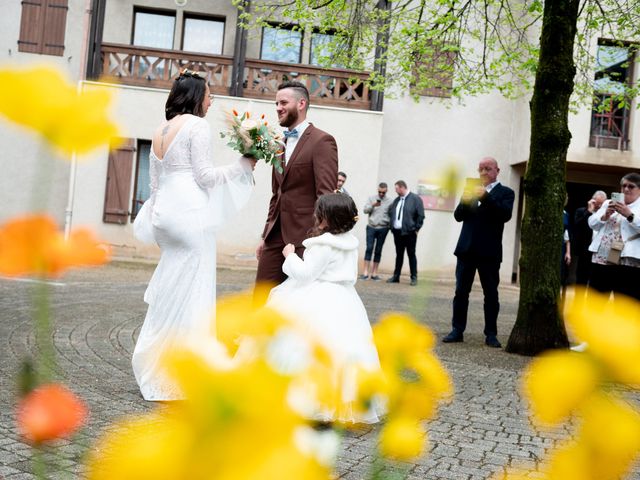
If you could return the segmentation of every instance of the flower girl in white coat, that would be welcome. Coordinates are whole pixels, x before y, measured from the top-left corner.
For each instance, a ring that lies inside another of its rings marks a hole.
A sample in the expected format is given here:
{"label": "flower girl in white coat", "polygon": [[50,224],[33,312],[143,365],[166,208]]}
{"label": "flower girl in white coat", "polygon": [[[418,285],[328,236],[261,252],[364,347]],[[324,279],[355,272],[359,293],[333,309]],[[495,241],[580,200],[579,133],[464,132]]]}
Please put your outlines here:
{"label": "flower girl in white coat", "polygon": [[[288,276],[287,280],[272,290],[267,305],[289,316],[297,327],[316,340],[331,353],[336,377],[339,381],[341,404],[338,411],[316,411],[311,414],[316,420],[358,423],[376,423],[379,419],[380,408],[374,407],[364,414],[358,413],[352,404],[357,394],[357,373],[361,369],[375,372],[381,368],[366,310],[354,287],[357,278],[358,260],[358,239],[350,232],[357,220],[357,209],[350,196],[339,193],[322,195],[315,204],[315,225],[309,237],[302,243],[306,248],[302,259],[296,254],[294,245],[288,243],[283,250],[284,259],[283,270]],[[295,354],[285,352],[280,357],[280,364],[296,363]]]}

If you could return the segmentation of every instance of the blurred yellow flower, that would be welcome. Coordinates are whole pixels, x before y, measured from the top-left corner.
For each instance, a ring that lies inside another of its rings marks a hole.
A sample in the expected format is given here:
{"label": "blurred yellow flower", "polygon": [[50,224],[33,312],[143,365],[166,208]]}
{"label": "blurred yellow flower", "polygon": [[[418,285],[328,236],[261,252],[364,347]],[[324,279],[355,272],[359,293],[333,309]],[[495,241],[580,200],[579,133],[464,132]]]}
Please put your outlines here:
{"label": "blurred yellow flower", "polygon": [[604,394],[596,395],[586,404],[582,414],[584,419],[580,430],[578,443],[585,446],[588,451],[589,470],[591,478],[601,480],[616,480],[624,477],[640,453],[640,414],[630,405]]}
{"label": "blurred yellow flower", "polygon": [[590,470],[589,459],[589,452],[583,445],[574,442],[560,447],[553,452],[549,463],[548,470],[544,478],[547,480],[604,480],[600,478],[593,476]]}
{"label": "blurred yellow flower", "polygon": [[441,178],[439,183],[444,191],[450,195],[455,195],[457,192],[461,183],[462,177],[462,172],[460,166],[453,159],[449,159],[447,165],[441,172],[440,176]]}
{"label": "blurred yellow flower", "polygon": [[428,387],[435,399],[450,399],[453,394],[453,385],[448,373],[436,356],[428,352],[415,352],[415,355],[409,358],[409,363],[414,366],[417,372],[419,373],[422,380]]}
{"label": "blurred yellow flower", "polygon": [[186,351],[174,351],[167,356],[166,363],[171,374],[178,382],[187,400],[170,404],[156,413],[125,424],[119,429],[109,431],[91,457],[88,477],[93,480],[112,479],[207,479],[226,480],[249,479],[280,480],[284,471],[291,478],[306,480],[326,480],[329,475],[328,467],[309,454],[303,453],[296,443],[296,430],[305,423],[289,406],[287,401],[289,378],[277,374],[261,361],[241,363],[232,369],[220,371],[193,353]]}
{"label": "blurred yellow flower", "polygon": [[420,456],[426,445],[426,434],[419,421],[409,417],[401,417],[390,418],[381,431],[379,439],[379,446],[380,452],[384,457],[397,460],[410,461],[415,459]]}
{"label": "blurred yellow flower", "polygon": [[[570,305],[565,318],[568,325],[574,333],[580,340],[588,343],[589,347],[588,353],[605,364],[608,370],[608,374],[618,381],[632,385],[640,385],[640,303],[622,296],[616,296],[615,301],[609,302],[607,297],[589,289],[586,301],[576,300]],[[576,295],[577,299],[583,298],[583,293],[577,290]]]}
{"label": "blurred yellow flower", "polygon": [[121,421],[110,427],[107,432],[97,443],[89,454],[88,471],[88,478],[94,480],[111,480],[115,479],[128,480],[187,480],[191,471],[190,458],[197,440],[190,426],[180,418],[165,411],[160,411],[144,415],[137,418]]}
{"label": "blurred yellow flower", "polygon": [[0,68],[0,112],[9,120],[38,132],[52,145],[64,153],[69,154],[73,152],[85,153],[101,145],[106,145],[114,137],[118,136],[118,129],[115,123],[108,118],[107,110],[112,100],[112,95],[108,90],[86,87],[79,93],[76,85],[70,82],[55,68],[43,66],[24,68]]}
{"label": "blurred yellow flower", "polygon": [[58,231],[55,222],[49,217],[45,215],[33,215],[13,219],[0,227],[0,274],[13,276],[26,275],[58,276],[72,266],[99,265],[107,262],[109,250],[105,245],[99,243],[90,231],[83,229],[74,230],[68,240],[64,239],[62,232]]}
{"label": "blurred yellow flower", "polygon": [[435,338],[433,334],[430,330],[414,321],[409,315],[398,313],[391,313],[383,316],[377,324],[373,328],[375,343],[379,353],[380,357],[390,358],[410,352],[424,351],[432,349],[435,344]]}
{"label": "blurred yellow flower", "polygon": [[227,349],[230,355],[236,354],[242,337],[252,337],[254,340],[260,338],[265,341],[274,336],[277,330],[289,322],[279,313],[267,307],[257,308],[255,304],[255,296],[264,296],[267,288],[260,288],[257,294],[246,293],[230,296],[218,302],[216,309],[216,328],[217,338]]}
{"label": "blurred yellow flower", "polygon": [[[614,301],[594,291],[585,292],[577,291],[565,317],[567,325],[580,340],[589,343],[586,353],[556,352],[545,353],[531,362],[523,376],[523,392],[530,401],[533,419],[538,423],[556,424],[570,417],[575,417],[578,427],[571,441],[553,451],[547,465],[542,471],[544,480],[621,480],[627,476],[632,466],[640,456],[640,415],[635,403],[624,401],[608,391],[611,383],[625,383],[636,389],[640,384],[640,303],[617,295]],[[508,472],[501,478],[512,480],[524,478],[519,472]]]}
{"label": "blurred yellow flower", "polygon": [[371,371],[363,369],[359,369],[357,376],[358,392],[358,408],[362,411],[367,411],[375,401],[381,402],[388,396],[389,388],[386,376],[382,370]]}
{"label": "blurred yellow flower", "polygon": [[435,338],[430,330],[414,321],[407,315],[396,313],[385,315],[374,328],[374,337],[383,371],[386,377],[386,394],[388,398],[388,405],[390,416],[395,412],[421,419],[428,419],[433,417],[439,401],[450,398],[453,393],[453,386],[448,374],[439,361],[430,351],[435,343]]}
{"label": "blurred yellow flower", "polygon": [[600,380],[597,366],[589,356],[570,352],[550,352],[537,357],[530,363],[523,376],[523,389],[526,396],[529,400],[533,419],[537,424],[556,424],[572,414],[596,389]]}

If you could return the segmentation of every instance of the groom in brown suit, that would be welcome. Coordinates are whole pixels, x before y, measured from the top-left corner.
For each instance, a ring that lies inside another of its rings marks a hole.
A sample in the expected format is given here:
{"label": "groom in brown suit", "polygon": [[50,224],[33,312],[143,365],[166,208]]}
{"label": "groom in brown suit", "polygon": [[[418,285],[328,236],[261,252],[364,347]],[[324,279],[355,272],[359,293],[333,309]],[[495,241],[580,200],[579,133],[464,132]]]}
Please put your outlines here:
{"label": "groom in brown suit", "polygon": [[315,127],[305,119],[309,105],[309,94],[307,88],[300,82],[291,81],[281,84],[276,95],[276,109],[280,126],[285,127],[285,151],[282,157],[283,174],[272,170],[272,193],[268,214],[261,241],[256,250],[258,265],[256,283],[264,283],[279,284],[287,278],[282,269],[284,258],[282,251],[286,244],[291,243],[295,245],[297,254],[301,256],[304,250],[302,242],[307,236],[314,223],[314,207],[318,196],[335,191],[338,171],[338,158],[336,140],[327,133]]}

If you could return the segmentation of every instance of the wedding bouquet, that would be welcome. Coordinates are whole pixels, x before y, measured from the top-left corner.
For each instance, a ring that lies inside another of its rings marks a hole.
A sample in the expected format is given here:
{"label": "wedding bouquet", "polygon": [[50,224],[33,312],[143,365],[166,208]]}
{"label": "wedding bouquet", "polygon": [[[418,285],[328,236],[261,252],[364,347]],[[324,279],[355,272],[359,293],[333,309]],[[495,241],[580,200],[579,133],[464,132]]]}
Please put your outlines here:
{"label": "wedding bouquet", "polygon": [[264,119],[264,113],[258,120],[251,118],[251,113],[247,111],[240,115],[234,109],[228,116],[228,130],[221,132],[220,134],[222,138],[229,138],[227,145],[243,155],[250,156],[270,164],[280,173],[283,171],[280,157],[284,149],[280,134]]}

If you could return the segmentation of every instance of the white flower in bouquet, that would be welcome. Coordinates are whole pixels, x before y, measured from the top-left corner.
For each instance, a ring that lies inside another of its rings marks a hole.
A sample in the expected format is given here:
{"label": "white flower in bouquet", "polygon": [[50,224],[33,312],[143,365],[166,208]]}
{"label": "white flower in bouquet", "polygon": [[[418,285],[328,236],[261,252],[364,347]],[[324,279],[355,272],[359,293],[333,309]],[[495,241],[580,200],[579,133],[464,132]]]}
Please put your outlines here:
{"label": "white flower in bouquet", "polygon": [[245,120],[241,122],[241,128],[248,131],[250,130],[257,129],[259,125],[258,124],[255,120],[248,118],[245,119]]}

